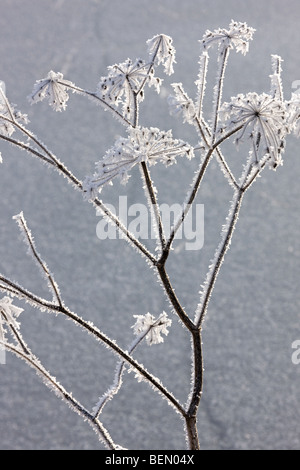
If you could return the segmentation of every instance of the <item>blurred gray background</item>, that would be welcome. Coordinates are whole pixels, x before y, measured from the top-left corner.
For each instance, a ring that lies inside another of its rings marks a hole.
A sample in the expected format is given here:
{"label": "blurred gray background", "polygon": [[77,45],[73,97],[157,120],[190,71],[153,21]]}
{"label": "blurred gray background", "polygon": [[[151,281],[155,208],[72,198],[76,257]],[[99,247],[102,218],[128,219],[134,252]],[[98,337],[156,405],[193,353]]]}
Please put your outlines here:
{"label": "blurred gray background", "polygon": [[[186,91],[194,97],[198,69],[199,41],[206,29],[227,27],[231,19],[246,22],[257,30],[246,58],[232,51],[225,83],[224,100],[243,91],[269,92],[270,54],[283,56],[283,81],[286,99],[290,97],[293,82],[300,79],[299,52],[300,48],[299,25],[300,4],[297,0],[242,1],[166,0],[0,0],[0,79],[5,81],[8,98],[30,117],[30,129],[60,157],[80,179],[94,171],[94,164],[125,130],[112,116],[81,96],[71,95],[66,113],[54,113],[45,102],[31,107],[25,97],[31,92],[35,80],[46,76],[49,70],[62,71],[66,78],[89,90],[95,90],[100,77],[106,74],[106,67],[129,58],[147,57],[146,40],[159,33],[171,35],[177,52],[174,76],[166,77],[160,67],[156,74],[164,79],[161,97],[148,88],[141,109],[141,125],[172,129],[175,136],[197,144],[197,136],[192,128],[169,116],[166,101],[172,82],[183,82]],[[199,417],[200,442],[203,449],[300,449],[299,405],[300,393],[300,366],[292,363],[292,342],[300,338],[299,296],[299,179],[300,175],[299,142],[292,136],[288,140],[283,166],[274,172],[267,169],[247,194],[231,247],[219,277],[204,326],[203,341],[205,371],[203,396]],[[90,320],[125,347],[132,341],[132,315],[171,311],[156,278],[140,256],[124,241],[101,241],[96,236],[97,217],[92,207],[59,176],[28,155],[2,142],[3,163],[0,168],[0,272],[40,295],[47,296],[47,290],[32,259],[27,254],[12,216],[23,210],[40,252],[54,274],[67,305],[79,314]],[[7,365],[0,365],[0,449],[103,449],[90,427],[45,387],[36,374],[17,358],[7,355]],[[25,309],[20,318],[25,339],[51,373],[90,409],[112,381],[116,358],[66,319],[40,312],[16,302]],[[102,420],[117,443],[132,449],[184,449],[185,441],[181,419],[145,384],[136,383],[132,374],[126,374],[123,391],[106,407]],[[197,201],[205,205],[205,243],[201,251],[185,251],[183,242],[178,240],[167,266],[178,296],[192,318],[198,301],[197,293],[215,249],[232,194],[216,162],[212,162]],[[164,344],[151,347],[142,346],[136,355],[184,403],[189,392],[190,372],[190,339],[173,316],[173,326]],[[198,162],[183,160],[169,169],[157,164],[152,173],[162,202],[182,202]],[[116,183],[102,193],[102,201],[116,204],[120,195],[128,195],[131,202],[145,202],[137,167],[127,186]],[[245,156],[228,146],[232,167],[238,172]],[[205,110],[210,110],[211,84],[207,90]]]}

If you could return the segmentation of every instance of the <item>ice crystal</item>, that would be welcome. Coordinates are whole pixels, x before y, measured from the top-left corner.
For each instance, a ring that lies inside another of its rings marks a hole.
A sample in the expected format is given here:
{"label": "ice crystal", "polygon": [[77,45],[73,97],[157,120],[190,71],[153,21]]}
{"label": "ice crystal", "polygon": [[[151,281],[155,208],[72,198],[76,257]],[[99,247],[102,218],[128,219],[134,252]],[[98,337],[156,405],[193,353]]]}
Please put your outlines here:
{"label": "ice crystal", "polygon": [[63,74],[59,72],[50,71],[46,78],[36,81],[32,93],[28,97],[31,104],[48,99],[50,106],[56,111],[61,111],[66,109],[67,103],[69,96],[67,92],[68,86],[74,86],[72,82],[63,79]]}
{"label": "ice crystal", "polygon": [[176,51],[172,43],[172,38],[166,35],[162,34],[161,35],[157,35],[147,41],[148,49],[149,54],[155,58],[155,62],[158,66],[161,62],[164,66],[165,74],[170,75],[174,73],[173,64],[176,63],[175,56]]}
{"label": "ice crystal", "polygon": [[175,94],[168,97],[168,102],[170,110],[170,114],[176,116],[182,113],[183,117],[183,122],[192,123],[194,119],[195,115],[195,107],[193,102],[187,95],[184,91],[181,83],[173,83],[172,86],[174,90]]}
{"label": "ice crystal", "polygon": [[240,52],[244,55],[248,52],[249,48],[249,41],[252,40],[255,29],[250,27],[248,27],[246,23],[239,22],[232,20],[229,25],[229,29],[219,28],[213,31],[207,30],[203,37],[200,41],[202,44],[205,50],[209,49],[213,45],[217,44],[221,55],[225,49],[229,47],[231,49],[235,48],[236,52]]}
{"label": "ice crystal", "polygon": [[283,94],[281,78],[281,72],[282,70],[281,65],[282,61],[283,61],[281,57],[277,55],[272,55],[271,57],[273,74],[270,75],[271,81],[271,93],[273,97],[282,101],[283,101]]}
{"label": "ice crystal", "polygon": [[84,182],[84,190],[87,194],[89,198],[93,198],[102,188],[107,183],[111,184],[113,179],[117,176],[121,177],[121,182],[126,183],[129,177],[128,172],[138,163],[143,161],[147,162],[151,165],[161,162],[167,165],[174,163],[177,156],[187,155],[188,159],[194,156],[192,147],[181,140],[173,138],[171,130],[167,131],[162,131],[157,128],[139,128],[130,128],[128,138],[119,137],[112,148],[108,150],[102,160],[96,163],[96,171],[93,176],[88,176]]}
{"label": "ice crystal", "polygon": [[107,76],[101,77],[97,87],[97,96],[104,101],[112,105],[118,106],[121,102],[123,106],[123,115],[130,118],[134,110],[134,96],[135,94],[139,102],[144,99],[144,84],[148,83],[149,87],[153,86],[159,94],[160,91],[161,79],[154,76],[154,68],[141,59],[136,59],[134,63],[131,59],[127,59],[125,62],[108,67],[109,74]]}
{"label": "ice crystal", "polygon": [[4,86],[2,84],[0,87],[0,132],[5,136],[11,136],[15,129],[14,124],[19,122],[27,124],[29,121],[26,114],[23,114],[15,109],[16,105],[10,104],[5,94]]}
{"label": "ice crystal", "polygon": [[220,111],[221,122],[219,131],[224,133],[224,127],[228,132],[242,124],[242,129],[235,141],[236,145],[240,142],[248,130],[248,136],[252,140],[253,148],[257,161],[260,159],[258,152],[262,152],[261,158],[267,154],[271,157],[271,163],[274,168],[278,165],[282,163],[281,158],[285,144],[285,136],[290,132],[289,117],[285,103],[265,93],[259,95],[255,92],[251,92],[246,95],[240,94],[235,97],[228,103],[224,103]]}
{"label": "ice crystal", "polygon": [[4,342],[4,325],[10,325],[14,327],[15,329],[19,329],[19,324],[16,320],[16,319],[23,310],[22,308],[17,307],[12,304],[12,300],[10,297],[4,296],[0,301],[0,341]]}
{"label": "ice crystal", "polygon": [[134,332],[137,335],[148,332],[146,335],[146,340],[148,345],[162,343],[164,340],[161,334],[168,335],[168,327],[170,327],[172,322],[164,311],[157,319],[152,315],[149,312],[145,315],[134,315],[134,318],[136,318],[136,322],[133,326]]}

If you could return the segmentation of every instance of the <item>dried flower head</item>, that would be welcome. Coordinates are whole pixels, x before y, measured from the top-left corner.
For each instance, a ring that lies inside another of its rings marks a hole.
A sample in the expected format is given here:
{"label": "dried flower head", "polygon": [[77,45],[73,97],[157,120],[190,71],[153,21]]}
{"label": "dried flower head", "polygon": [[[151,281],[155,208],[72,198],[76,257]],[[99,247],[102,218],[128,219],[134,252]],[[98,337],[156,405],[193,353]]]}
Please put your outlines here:
{"label": "dried flower head", "polygon": [[174,73],[173,64],[176,63],[175,56],[176,51],[172,43],[172,38],[166,35],[163,34],[154,36],[152,39],[147,40],[148,50],[149,54],[154,57],[155,55],[155,62],[158,66],[161,62],[164,66],[164,70],[167,75],[170,75]]}
{"label": "dried flower head", "polygon": [[157,92],[160,92],[161,79],[154,77],[154,72],[153,67],[151,67],[141,59],[137,59],[133,62],[131,59],[127,59],[125,62],[108,67],[109,74],[101,79],[97,87],[97,95],[103,100],[110,104],[118,106],[120,102],[123,103],[123,114],[129,118],[133,108],[133,93],[135,93],[139,101],[142,101],[144,97],[143,90],[143,85],[147,82],[149,86],[154,86]]}
{"label": "dried flower head", "polygon": [[131,327],[134,329],[134,333],[138,336],[142,334],[146,334],[146,340],[148,345],[162,343],[164,340],[161,334],[168,335],[168,329],[171,325],[172,321],[167,316],[166,312],[163,312],[157,319],[149,313],[145,315],[134,315],[134,318],[137,318],[136,323]]}
{"label": "dried flower head", "polygon": [[50,71],[45,79],[37,80],[34,86],[32,93],[28,97],[31,104],[36,103],[45,99],[48,99],[50,106],[56,111],[61,111],[66,109],[67,103],[69,96],[67,92],[68,86],[73,86],[75,85],[71,82],[63,79],[63,74]]}
{"label": "dried flower head", "polygon": [[229,25],[229,29],[219,28],[213,31],[207,30],[203,37],[200,41],[202,44],[204,49],[208,49],[213,45],[217,44],[221,55],[225,49],[229,47],[231,49],[235,48],[236,52],[240,52],[244,55],[248,52],[249,48],[249,41],[252,40],[255,29],[250,27],[248,27],[246,23],[239,22],[232,20]]}
{"label": "dried flower head", "polygon": [[167,131],[162,131],[157,128],[138,128],[129,128],[129,135],[127,138],[119,137],[112,148],[108,150],[102,160],[96,164],[96,171],[93,176],[86,178],[84,184],[84,190],[87,194],[89,199],[94,198],[104,185],[111,182],[118,175],[125,184],[129,177],[128,172],[138,163],[143,161],[147,162],[151,165],[161,162],[167,165],[176,162],[176,157],[186,155],[189,159],[194,156],[192,147],[183,141],[173,138],[171,130]]}
{"label": "dried flower head", "polygon": [[[290,132],[291,128],[289,124],[289,115],[287,111],[285,103],[265,93],[259,95],[255,92],[251,92],[246,95],[240,94],[235,97],[228,103],[224,103],[220,111],[221,121],[219,132],[223,132],[225,126],[227,131],[236,128],[241,125],[243,126],[239,135],[234,142],[238,144],[248,131],[248,137],[252,140],[254,153],[257,161],[268,153],[270,157],[271,164],[274,168],[282,163],[281,158],[284,149],[285,141],[285,136]],[[259,152],[263,154],[259,158]]]}

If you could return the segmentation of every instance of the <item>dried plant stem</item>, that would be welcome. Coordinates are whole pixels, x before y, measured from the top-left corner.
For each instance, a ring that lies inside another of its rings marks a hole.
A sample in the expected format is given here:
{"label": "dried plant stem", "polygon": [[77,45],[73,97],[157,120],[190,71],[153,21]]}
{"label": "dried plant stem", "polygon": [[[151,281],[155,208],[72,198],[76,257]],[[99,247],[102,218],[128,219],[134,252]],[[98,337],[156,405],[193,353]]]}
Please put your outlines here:
{"label": "dried plant stem", "polygon": [[216,137],[217,130],[219,117],[219,113],[221,102],[223,89],[224,79],[225,72],[229,53],[229,47],[227,47],[223,49],[222,54],[220,58],[221,62],[219,75],[216,87],[215,104],[214,117],[214,121],[212,135],[212,143],[214,144]]}
{"label": "dried plant stem", "polygon": [[86,90],[83,89],[79,87],[64,81],[65,80],[60,80],[62,81],[58,81],[58,83],[70,89],[74,92],[76,92],[80,94],[88,96],[90,98],[94,99],[100,104],[111,111],[124,125],[128,126],[132,126],[131,122],[127,119],[113,106],[108,103],[97,95],[97,93]]}
{"label": "dried plant stem", "polygon": [[229,222],[227,232],[223,235],[225,235],[218,250],[218,253],[214,265],[209,272],[206,281],[207,285],[204,296],[199,305],[197,311],[196,319],[196,323],[199,328],[201,327],[208,305],[214,286],[222,264],[226,253],[230,245],[232,236],[238,217],[240,209],[244,194],[244,190],[240,189],[236,194],[231,218]]}
{"label": "dried plant stem", "polygon": [[56,379],[51,376],[40,363],[36,357],[30,353],[23,351],[11,344],[6,342],[0,342],[5,348],[24,360],[35,369],[38,375],[42,376],[44,383],[72,407],[71,408],[91,424],[99,438],[105,444],[108,449],[112,450],[120,448],[114,442],[109,433],[102,424],[97,417],[95,417],[77,400],[58,383]]}
{"label": "dried plant stem", "polygon": [[[61,173],[73,184],[75,188],[83,192],[82,182],[72,174],[66,166],[44,145],[27,129],[17,123],[13,120],[5,118],[8,121],[13,124],[30,139],[37,144],[40,149],[47,154],[47,157],[40,152],[19,141],[0,134],[0,138],[9,142],[29,152],[52,166]],[[153,263],[155,262],[155,258],[143,244],[123,225],[119,218],[110,211],[98,198],[95,198],[91,201],[95,207],[101,210],[118,229],[137,249]]]}
{"label": "dried plant stem", "polygon": [[56,314],[60,313],[73,320],[74,322],[103,343],[123,359],[135,369],[163,396],[183,415],[185,414],[185,410],[171,393],[170,394],[161,383],[141,365],[111,339],[92,324],[70,310],[66,307],[47,301],[36,296],[32,293],[19,286],[2,275],[0,275],[0,289],[9,291],[19,298],[25,300],[41,309],[45,309]]}
{"label": "dried plant stem", "polygon": [[142,173],[144,177],[147,190],[148,190],[150,201],[149,207],[153,209],[155,219],[158,230],[159,237],[161,244],[162,249],[164,249],[166,245],[166,241],[162,222],[159,208],[155,192],[152,181],[146,162],[141,162]]}

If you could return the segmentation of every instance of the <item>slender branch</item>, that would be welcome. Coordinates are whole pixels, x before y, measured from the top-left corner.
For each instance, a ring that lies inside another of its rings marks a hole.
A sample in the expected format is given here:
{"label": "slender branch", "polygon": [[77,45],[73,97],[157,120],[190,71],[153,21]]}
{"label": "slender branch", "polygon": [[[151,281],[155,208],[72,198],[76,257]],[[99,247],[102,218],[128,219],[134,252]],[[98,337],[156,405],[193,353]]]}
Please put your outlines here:
{"label": "slender branch", "polygon": [[206,84],[206,80],[208,61],[209,58],[207,52],[204,52],[200,57],[199,63],[200,65],[200,70],[199,75],[202,71],[202,77],[200,76],[196,83],[198,86],[198,108],[197,119],[200,124],[202,121],[202,112],[203,102]]}
{"label": "slender branch", "polygon": [[0,310],[0,315],[2,315],[6,323],[10,329],[12,334],[17,342],[21,347],[24,352],[24,353],[29,355],[31,354],[28,347],[21,336],[18,332],[14,325],[10,322],[4,310]]}
{"label": "slender branch", "polygon": [[99,339],[114,351],[128,363],[132,366],[159,392],[183,415],[185,414],[185,410],[170,392],[151,374],[142,366],[135,360],[126,352],[121,349],[117,344],[103,333],[97,328],[74,313],[64,307],[59,310],[68,317],[75,321],[79,325]]}
{"label": "slender branch", "polygon": [[59,384],[55,378],[50,375],[48,371],[46,371],[37,358],[31,354],[29,355],[19,349],[10,343],[0,341],[3,346],[10,351],[27,362],[31,366],[35,369],[37,373],[43,377],[44,383],[71,406],[71,408],[84,418],[84,420],[88,420],[93,427],[101,441],[104,442],[107,447],[112,450],[116,449],[120,446],[116,445],[108,432],[99,420],[92,415],[87,409]]}
{"label": "slender branch", "polygon": [[91,201],[96,208],[100,208],[103,213],[108,217],[125,236],[127,239],[131,241],[134,246],[153,264],[156,264],[156,259],[142,243],[123,225],[119,218],[115,215],[97,198],[96,198]]}
{"label": "slender branch", "polygon": [[180,303],[171,284],[167,273],[165,269],[164,263],[159,263],[158,261],[157,267],[156,265],[161,280],[166,293],[172,305],[179,317],[183,323],[188,329],[190,331],[194,330],[195,326],[186,313]]}
{"label": "slender branch", "polygon": [[53,292],[54,296],[57,301],[59,306],[62,306],[63,304],[59,291],[58,287],[56,283],[45,262],[42,260],[35,247],[34,241],[23,214],[22,211],[18,216],[14,216],[21,230],[24,234],[34,258],[38,264],[41,268],[49,282],[49,286]]}
{"label": "slender branch", "polygon": [[199,171],[196,179],[190,194],[185,205],[180,217],[177,222],[174,226],[172,230],[165,246],[165,249],[162,255],[162,259],[165,260],[169,254],[170,247],[178,230],[184,221],[198,192],[200,185],[213,153],[214,149],[215,148],[211,148],[207,153],[203,163],[201,163]]}
{"label": "slender branch", "polygon": [[226,47],[223,51],[221,67],[220,68],[220,73],[218,79],[216,93],[215,104],[214,117],[214,121],[212,137],[212,143],[216,142],[215,141],[218,123],[219,117],[219,111],[221,103],[223,88],[225,69],[226,69],[227,61],[229,53],[229,47]]}
{"label": "slender branch", "polygon": [[158,42],[157,47],[149,64],[148,70],[146,74],[146,76],[142,82],[140,87],[138,91],[137,90],[137,95],[142,91],[145,85],[150,72],[151,72],[151,70],[154,65],[156,57],[162,41],[162,37],[160,37],[160,39]]}
{"label": "slender branch", "polygon": [[227,230],[224,234],[224,237],[217,251],[215,260],[212,264],[212,268],[208,273],[207,278],[205,283],[206,285],[203,297],[197,309],[196,316],[196,323],[198,328],[200,328],[202,324],[214,286],[222,264],[226,253],[230,245],[231,240],[232,236],[238,217],[242,201],[244,194],[244,190],[240,189],[236,194],[231,216],[229,221]]}
{"label": "slender branch", "polygon": [[192,335],[193,343],[193,368],[192,381],[193,387],[187,413],[186,419],[186,430],[189,444],[189,448],[193,450],[197,450],[200,448],[197,428],[197,414],[202,394],[203,382],[203,361],[202,348],[201,329],[193,331]]}
{"label": "slender branch", "polygon": [[187,416],[185,419],[186,426],[186,430],[188,441],[190,451],[191,450],[200,450],[200,446],[199,442],[197,426],[197,417],[195,416]]}
{"label": "slender branch", "polygon": [[[0,139],[2,139],[18,147],[31,153],[35,156],[39,158],[49,164],[55,166],[55,163],[51,160],[50,160],[42,154],[28,145],[22,142],[2,134],[0,134]],[[1,116],[0,116],[1,119],[3,117]]]}
{"label": "slender branch", "polygon": [[71,319],[78,325],[84,328],[87,332],[91,333],[94,337],[102,342],[116,353],[134,368],[158,391],[183,415],[185,414],[185,410],[171,393],[151,374],[125,351],[121,348],[111,339],[103,333],[96,327],[67,308],[45,300],[40,298],[32,293],[1,275],[0,276],[0,289],[5,290],[6,285],[8,286],[8,290],[19,298],[25,300],[41,309],[46,309],[51,312],[64,314],[67,317]]}
{"label": "slender branch", "polygon": [[[153,209],[156,223],[157,224],[159,236],[162,248],[163,249],[165,245],[165,237],[162,222],[155,192],[149,170],[146,162],[142,161],[140,164],[145,181],[145,183],[150,199],[150,209]],[[137,127],[138,123],[139,113],[139,107],[138,96],[141,91],[145,85],[146,81],[146,77],[137,93],[135,92],[130,85],[134,103],[134,116],[133,127]],[[161,38],[156,50],[147,73],[147,77],[153,65],[161,42]]]}
{"label": "slender branch", "polygon": [[146,162],[141,162],[141,166],[145,181],[147,190],[148,190],[149,195],[150,199],[150,207],[154,209],[153,210],[157,227],[162,248],[163,250],[165,247],[166,241],[163,226],[159,208],[156,196],[151,177],[150,176],[149,170],[147,165]]}
{"label": "slender branch", "polygon": [[193,340],[193,350],[194,354],[193,361],[193,389],[187,414],[190,416],[196,416],[199,405],[201,399],[203,383],[203,363],[202,346],[201,329],[193,330],[192,338]]}
{"label": "slender branch", "polygon": [[[114,395],[116,395],[120,389],[122,384],[122,376],[125,369],[125,361],[120,361],[117,365],[114,381],[112,386],[108,390],[101,398],[93,410],[94,412],[94,416],[98,418],[102,412],[104,407],[108,402],[108,401],[112,399]],[[139,335],[134,341],[128,349],[128,354],[132,354],[137,347],[143,341],[153,326],[149,326],[147,330]]]}
{"label": "slender branch", "polygon": [[[50,164],[65,176],[76,188],[83,192],[83,187],[82,182],[73,175],[64,164],[57,159],[52,152],[51,152],[29,131],[23,127],[6,118],[4,118],[8,121],[17,126],[17,128],[35,142],[50,158],[46,157],[39,152],[23,143],[9,137],[0,134],[0,138],[9,142],[21,148],[30,152],[44,161]],[[111,212],[97,197],[92,202],[95,207],[100,209],[133,244],[136,248],[154,264],[156,261],[155,257],[147,249],[121,222],[118,217]],[[2,118],[1,114],[0,118]]]}
{"label": "slender branch", "polygon": [[0,88],[0,92],[2,96],[3,101],[4,101],[7,107],[8,112],[10,116],[11,121],[14,123],[16,123],[16,120],[13,112],[9,102],[1,86]]}
{"label": "slender branch", "polygon": [[[174,226],[166,243],[164,251],[162,255],[162,259],[165,260],[168,256],[171,245],[178,230],[184,221],[194,201],[207,168],[214,151],[218,149],[219,145],[241,129],[243,125],[241,125],[227,133],[211,146],[206,155],[203,162],[200,166],[198,174],[184,208],[182,212],[180,217],[177,222]],[[223,164],[226,165],[227,171],[230,176],[232,174],[226,164],[225,160],[222,159]],[[235,186],[239,188],[238,184],[232,176]]]}
{"label": "slender branch", "polygon": [[4,276],[0,273],[0,290],[9,292],[13,295],[18,297],[19,299],[24,300],[30,303],[34,306],[40,308],[41,310],[45,310],[52,311],[58,314],[60,310],[60,306],[55,303],[46,300],[42,298],[37,296],[31,292],[14,282]]}
{"label": "slender branch", "polygon": [[[271,156],[270,155],[266,155],[264,159],[261,161],[257,163],[251,164],[247,177],[244,182],[242,186],[242,188],[245,192],[250,187],[255,180],[256,178],[266,165],[271,158]],[[253,169],[253,174],[251,174],[251,173]]]}
{"label": "slender branch", "polygon": [[132,127],[132,126],[131,122],[124,117],[117,109],[98,96],[97,93],[86,90],[62,80],[56,82],[80,94],[85,95],[86,95],[91,98],[96,100],[106,108],[107,108],[115,114],[117,118],[119,118],[123,124]]}

